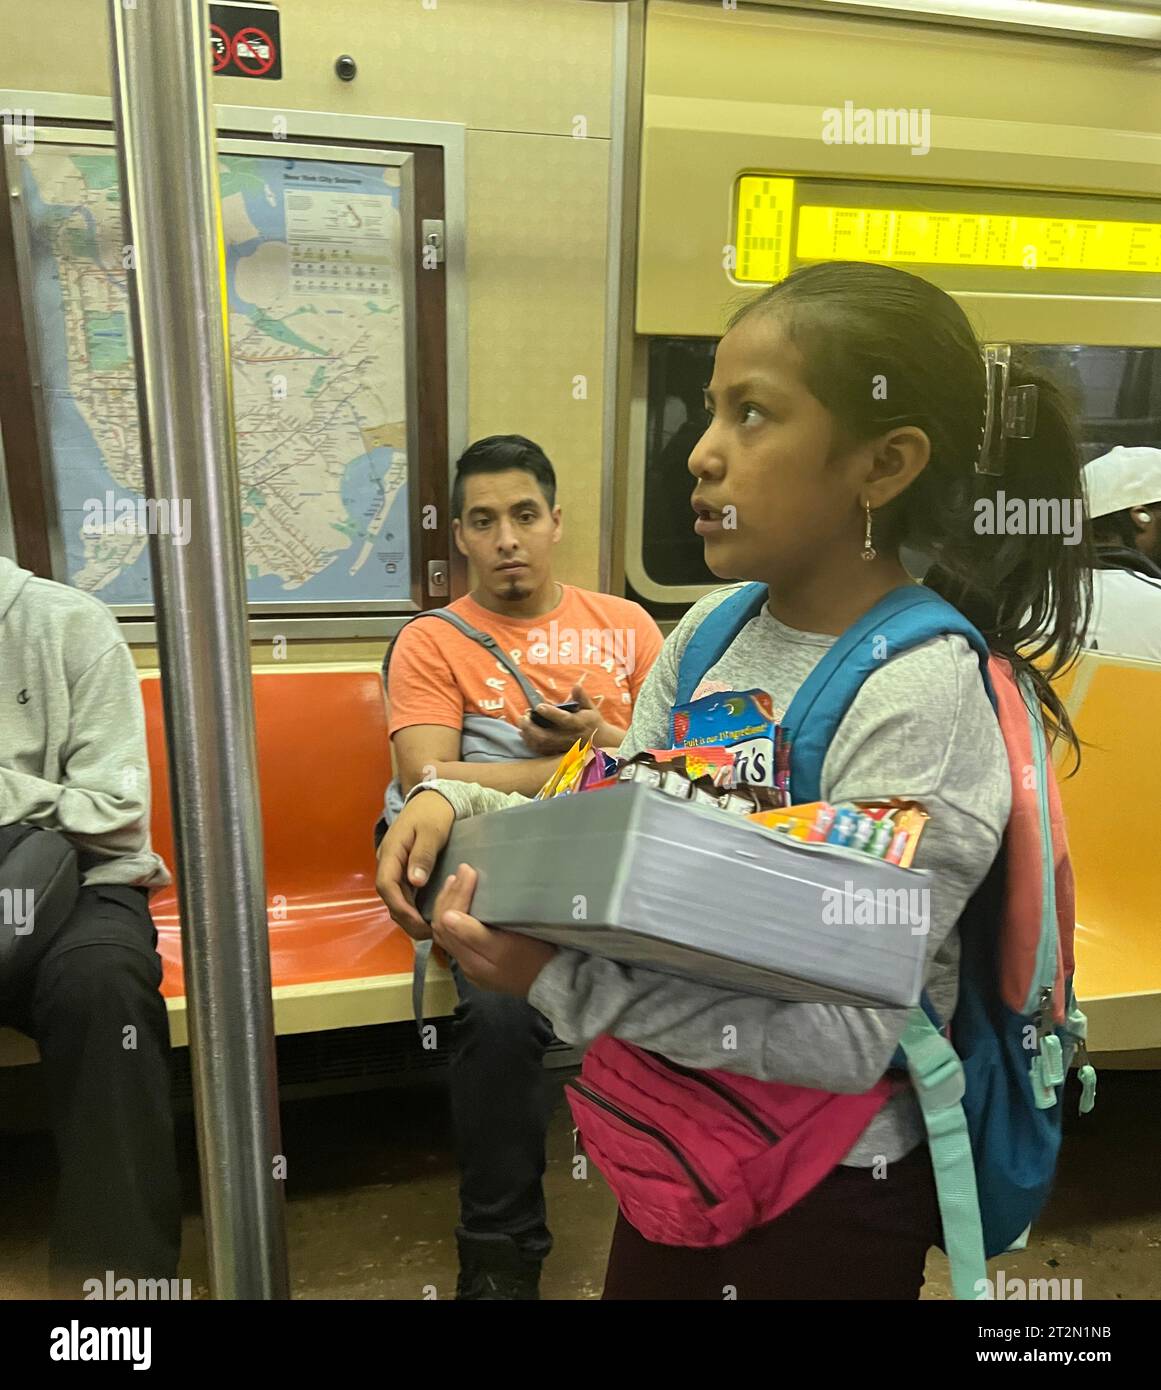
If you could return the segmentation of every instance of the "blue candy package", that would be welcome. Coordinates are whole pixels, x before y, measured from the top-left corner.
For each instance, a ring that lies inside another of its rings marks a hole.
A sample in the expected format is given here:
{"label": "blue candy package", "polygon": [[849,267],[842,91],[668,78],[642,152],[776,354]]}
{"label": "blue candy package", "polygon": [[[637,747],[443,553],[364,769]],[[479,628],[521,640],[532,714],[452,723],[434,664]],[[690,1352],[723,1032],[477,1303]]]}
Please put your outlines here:
{"label": "blue candy package", "polygon": [[779,730],[770,695],[765,691],[754,689],[741,692],[718,692],[674,708],[671,717],[671,740],[673,748],[722,747],[730,749],[734,756],[733,777],[735,785],[742,783],[771,787],[776,785],[776,746]]}

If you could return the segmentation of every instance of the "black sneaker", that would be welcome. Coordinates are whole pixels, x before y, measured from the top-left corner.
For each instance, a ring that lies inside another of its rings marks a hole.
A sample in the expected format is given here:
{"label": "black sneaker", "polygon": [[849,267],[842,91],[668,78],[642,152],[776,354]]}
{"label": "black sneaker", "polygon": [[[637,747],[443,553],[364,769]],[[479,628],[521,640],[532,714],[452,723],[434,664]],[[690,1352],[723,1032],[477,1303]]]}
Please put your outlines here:
{"label": "black sneaker", "polygon": [[504,1235],[456,1232],[459,1251],[460,1269],[455,1300],[478,1300],[539,1301],[539,1281],[542,1261],[524,1256],[512,1238]]}

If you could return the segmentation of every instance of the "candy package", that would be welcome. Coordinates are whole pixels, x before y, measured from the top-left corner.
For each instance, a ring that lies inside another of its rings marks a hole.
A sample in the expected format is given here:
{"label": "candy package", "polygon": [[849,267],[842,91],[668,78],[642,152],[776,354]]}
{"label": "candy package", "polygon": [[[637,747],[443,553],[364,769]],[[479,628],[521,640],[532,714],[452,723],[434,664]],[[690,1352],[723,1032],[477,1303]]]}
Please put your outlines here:
{"label": "candy package", "polygon": [[671,716],[671,736],[674,749],[706,751],[711,746],[732,753],[732,786],[751,784],[775,788],[781,793],[778,804],[785,805],[789,798],[784,743],[769,694],[759,688],[740,692],[720,692],[675,707]]}
{"label": "candy package", "polygon": [[633,760],[649,758],[658,763],[673,763],[693,781],[707,776],[715,787],[728,788],[734,786],[734,750],[716,745],[695,748],[646,749]]}
{"label": "candy package", "polygon": [[543,800],[557,796],[590,789],[596,784],[615,773],[618,763],[615,757],[594,746],[590,739],[583,742],[579,740],[562,757],[556,769],[534,799]]}
{"label": "candy package", "polygon": [[557,795],[565,794],[576,790],[587,762],[589,754],[592,750],[591,736],[588,740],[578,740],[561,758],[556,769],[537,794],[534,800],[545,800]]}
{"label": "candy package", "polygon": [[920,803],[899,799],[864,801],[834,805],[821,801],[762,811],[750,817],[757,823],[806,843],[830,843],[857,850],[906,868],[911,865],[921,833],[929,817]]}
{"label": "candy package", "polygon": [[779,794],[774,788],[745,784],[734,786],[723,785],[719,779],[729,773],[730,750],[707,748],[695,750],[645,750],[620,766],[615,777],[599,783],[602,787],[619,783],[634,783],[653,787],[675,798],[745,815],[780,805]]}
{"label": "candy package", "polygon": [[618,759],[602,750],[594,747],[590,751],[582,771],[576,790],[585,791],[612,778],[616,772],[618,765]]}

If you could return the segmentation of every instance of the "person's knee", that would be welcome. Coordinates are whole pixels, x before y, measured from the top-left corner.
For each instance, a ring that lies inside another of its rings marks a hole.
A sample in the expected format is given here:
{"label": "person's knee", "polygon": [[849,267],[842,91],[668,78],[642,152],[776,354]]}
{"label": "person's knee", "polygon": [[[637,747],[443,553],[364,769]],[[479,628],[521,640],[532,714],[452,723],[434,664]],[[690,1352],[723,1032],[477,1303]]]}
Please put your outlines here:
{"label": "person's knee", "polygon": [[527,1001],[513,996],[477,989],[462,1001],[456,1015],[457,1029],[460,1040],[477,1037],[485,1039],[489,1050],[520,1054],[545,1051],[553,1036],[551,1025]]}
{"label": "person's knee", "polygon": [[51,956],[42,965],[36,991],[35,1016],[40,1031],[66,1031],[84,1036],[95,1026],[117,1030],[125,1047],[135,1047],[137,1036],[143,1024],[154,1024],[165,1008],[159,993],[160,972],[155,960],[146,951],[113,943],[94,943]]}

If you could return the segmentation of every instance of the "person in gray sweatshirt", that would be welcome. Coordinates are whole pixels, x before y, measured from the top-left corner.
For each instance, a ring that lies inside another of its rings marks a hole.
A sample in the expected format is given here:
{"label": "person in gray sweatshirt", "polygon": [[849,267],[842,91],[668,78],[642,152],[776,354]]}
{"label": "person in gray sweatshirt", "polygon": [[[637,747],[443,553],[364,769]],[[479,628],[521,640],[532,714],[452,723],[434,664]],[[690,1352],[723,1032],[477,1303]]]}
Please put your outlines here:
{"label": "person in gray sweatshirt", "polygon": [[28,825],[59,832],[75,846],[81,880],[77,903],[31,971],[0,979],[0,1023],[21,1030],[38,1044],[50,1099],[60,1169],[50,1253],[54,1290],[62,1297],[80,1297],[86,1278],[173,1278],[179,1257],[181,1208],[170,1098],[168,1020],[160,988],[162,971],[148,906],[149,890],[171,882],[166,866],[150,846],[150,784],[141,693],[131,653],[113,615],[100,600],[67,586],[39,578],[0,556],[0,826]]}

